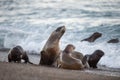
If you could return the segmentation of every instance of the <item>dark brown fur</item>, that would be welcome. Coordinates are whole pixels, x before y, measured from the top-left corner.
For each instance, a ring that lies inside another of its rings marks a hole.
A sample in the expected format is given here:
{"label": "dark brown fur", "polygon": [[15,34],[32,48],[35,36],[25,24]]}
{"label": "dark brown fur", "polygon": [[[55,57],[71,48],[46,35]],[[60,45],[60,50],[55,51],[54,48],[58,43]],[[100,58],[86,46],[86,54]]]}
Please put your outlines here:
{"label": "dark brown fur", "polygon": [[8,57],[8,62],[12,62],[12,61],[20,63],[22,58],[24,61],[24,63],[31,63],[32,64],[29,60],[29,59],[26,53],[21,46],[17,46],[13,47],[9,52]]}
{"label": "dark brown fur", "polygon": [[33,63],[29,61],[29,58],[25,50],[24,52],[21,56],[21,59],[25,60],[24,61],[24,63],[28,63],[33,64]]}
{"label": "dark brown fur", "polygon": [[81,40],[82,41],[94,42],[96,39],[102,36],[102,34],[98,32],[96,32],[89,37],[85,39]]}
{"label": "dark brown fur", "polygon": [[118,43],[119,41],[119,39],[117,37],[116,39],[112,39],[107,42],[108,43]]}
{"label": "dark brown fur", "polygon": [[97,64],[101,58],[104,54],[104,52],[100,50],[96,50],[93,54],[89,55],[85,55],[85,57],[87,57],[88,62],[89,66],[93,68],[97,68]]}
{"label": "dark brown fur", "polygon": [[13,47],[9,52],[8,57],[8,62],[13,62],[11,61],[17,62],[21,62],[21,56],[23,52],[23,50],[21,46],[15,46],[17,47]]}
{"label": "dark brown fur", "polygon": [[59,55],[60,53],[59,42],[61,38],[65,31],[65,26],[61,26],[63,27],[58,27],[57,29],[53,31],[45,45],[41,52],[40,51],[41,56],[40,63],[38,64],[45,65],[52,66],[55,61]]}

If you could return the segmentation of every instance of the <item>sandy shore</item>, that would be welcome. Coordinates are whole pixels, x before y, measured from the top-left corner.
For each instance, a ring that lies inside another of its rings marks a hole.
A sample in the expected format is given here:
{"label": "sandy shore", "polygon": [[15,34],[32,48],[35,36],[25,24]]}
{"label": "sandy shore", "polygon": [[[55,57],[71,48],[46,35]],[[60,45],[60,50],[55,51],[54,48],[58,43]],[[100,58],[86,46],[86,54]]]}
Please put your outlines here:
{"label": "sandy shore", "polygon": [[83,71],[85,70],[81,71],[75,70],[70,70],[60,69],[48,67],[42,66],[38,66],[27,64],[10,63],[5,62],[0,62],[0,80],[120,80],[120,77],[111,76],[101,75],[90,73]]}
{"label": "sandy shore", "polygon": [[[106,70],[102,69],[103,70],[99,69],[95,69],[83,70],[82,71],[78,70],[69,70],[61,69],[50,67],[34,65],[29,64],[17,63],[9,63],[7,62],[7,58],[8,52],[4,51],[0,51],[0,80],[120,80],[120,71],[116,70],[118,71],[113,70],[113,71],[105,69]],[[39,61],[39,57],[40,56],[36,57],[32,55],[29,55],[31,61],[34,62],[36,61],[36,65]]]}

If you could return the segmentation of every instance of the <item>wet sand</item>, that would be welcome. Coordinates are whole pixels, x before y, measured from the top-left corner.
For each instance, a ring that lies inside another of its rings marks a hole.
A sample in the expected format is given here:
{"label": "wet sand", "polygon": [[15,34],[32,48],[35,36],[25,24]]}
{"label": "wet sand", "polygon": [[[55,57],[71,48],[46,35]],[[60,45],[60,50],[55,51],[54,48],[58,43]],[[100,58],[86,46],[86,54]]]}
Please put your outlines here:
{"label": "wet sand", "polygon": [[[0,63],[0,80],[120,80],[120,73],[119,71],[117,72],[113,70],[114,71],[104,70],[97,69],[93,70],[71,70],[61,69],[50,67],[43,66],[37,65],[26,64],[20,63],[8,63],[6,60],[8,58],[4,58],[2,57],[7,57],[7,52],[0,52],[0,57],[1,58],[5,59],[2,62],[1,59],[0,60],[1,61]],[[5,54],[4,56],[2,55]]]}
{"label": "wet sand", "polygon": [[120,77],[112,76],[101,75],[85,72],[84,70],[82,71],[74,70],[70,70],[60,69],[48,67],[42,66],[37,66],[28,64],[24,64],[12,63],[0,62],[0,80],[120,80]]}

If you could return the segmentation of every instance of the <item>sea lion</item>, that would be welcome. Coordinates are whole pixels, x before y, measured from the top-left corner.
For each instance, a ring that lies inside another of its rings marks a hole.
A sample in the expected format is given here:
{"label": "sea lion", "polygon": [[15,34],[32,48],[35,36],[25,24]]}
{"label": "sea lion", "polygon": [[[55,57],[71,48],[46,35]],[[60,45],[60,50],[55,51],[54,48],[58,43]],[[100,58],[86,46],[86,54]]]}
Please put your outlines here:
{"label": "sea lion", "polygon": [[21,61],[21,56],[23,52],[23,48],[20,46],[16,46],[11,49],[10,50],[8,56],[8,62],[13,62],[11,61],[18,62],[20,63]]}
{"label": "sea lion", "polygon": [[[89,65],[87,61],[86,62],[87,58],[85,58],[85,56],[81,53],[77,51],[72,51],[71,54],[71,56],[82,61],[82,62],[85,66],[85,68],[89,68]],[[60,55],[59,58],[58,57],[56,64],[55,62],[55,66],[59,68],[60,64]]]}
{"label": "sea lion", "polygon": [[30,62],[28,57],[26,53],[26,51],[24,51],[24,50],[21,46],[17,45],[19,46],[16,46],[11,49],[10,50],[8,56],[8,62],[12,62],[12,61],[20,63],[21,61],[22,58],[24,61],[24,63],[28,63],[32,64],[34,63]]}
{"label": "sea lion", "polygon": [[90,55],[86,55],[84,56],[88,58],[87,59],[89,66],[93,68],[97,68],[97,64],[101,58],[104,54],[105,53],[101,50],[95,50],[97,51],[93,52],[94,53]]}
{"label": "sea lion", "polygon": [[85,39],[81,40],[82,41],[94,42],[96,39],[102,36],[102,33],[96,32],[94,33],[89,37]]}
{"label": "sea lion", "polygon": [[74,54],[73,50],[74,52],[75,46],[71,44],[68,44],[65,49],[64,49],[60,55],[60,62],[58,67],[60,68],[67,69],[76,70],[80,70],[84,68],[85,66],[79,58],[76,58],[76,55],[73,57],[72,51]]}
{"label": "sea lion", "polygon": [[55,30],[53,31],[46,43],[41,52],[40,51],[41,56],[40,63],[38,63],[42,65],[53,66],[53,64],[56,60],[58,57],[60,53],[59,43],[62,36],[65,32],[66,29],[65,26],[60,26],[62,27],[59,27]]}
{"label": "sea lion", "polygon": [[116,39],[112,39],[107,42],[108,43],[118,43],[119,41],[119,39],[117,37]]}

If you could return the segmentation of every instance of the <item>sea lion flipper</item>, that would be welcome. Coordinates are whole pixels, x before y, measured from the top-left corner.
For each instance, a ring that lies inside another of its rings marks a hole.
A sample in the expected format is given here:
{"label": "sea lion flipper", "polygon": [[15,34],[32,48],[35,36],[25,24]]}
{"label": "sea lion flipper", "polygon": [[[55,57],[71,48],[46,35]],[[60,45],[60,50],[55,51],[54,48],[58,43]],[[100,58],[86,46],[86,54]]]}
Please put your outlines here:
{"label": "sea lion flipper", "polygon": [[48,56],[47,57],[46,53],[43,49],[40,53],[41,59],[39,64],[43,65],[43,64],[47,65],[44,63],[48,63],[48,58],[47,60]]}

